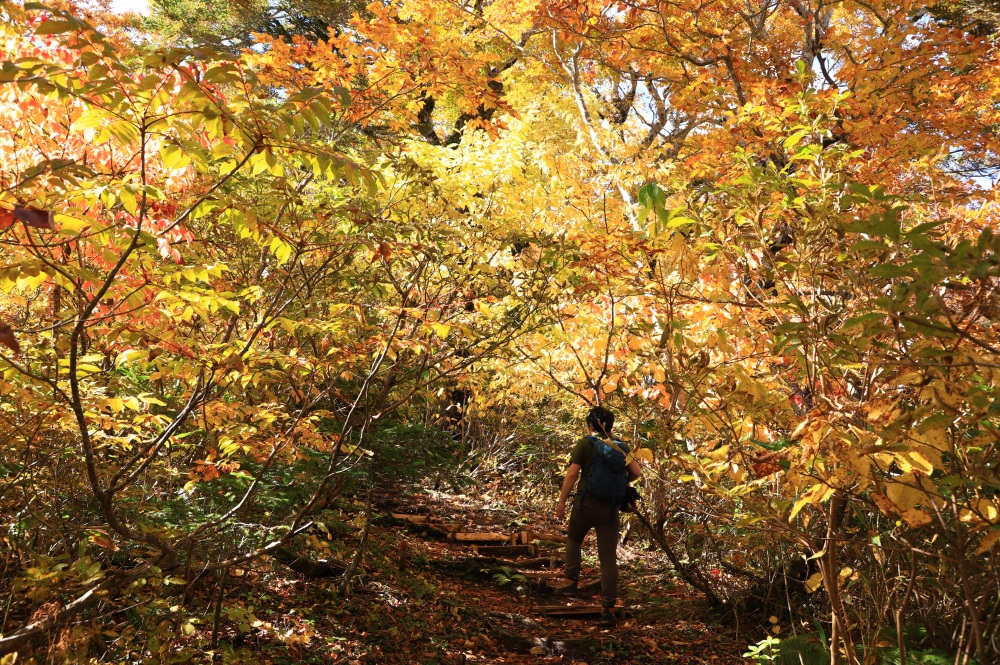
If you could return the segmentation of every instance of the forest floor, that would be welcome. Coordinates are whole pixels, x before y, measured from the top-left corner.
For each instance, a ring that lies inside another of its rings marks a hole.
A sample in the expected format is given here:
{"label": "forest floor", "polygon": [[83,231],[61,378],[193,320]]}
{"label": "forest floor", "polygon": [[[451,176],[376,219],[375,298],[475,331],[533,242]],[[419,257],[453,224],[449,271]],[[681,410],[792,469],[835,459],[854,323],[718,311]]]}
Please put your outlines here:
{"label": "forest floor", "polygon": [[[234,570],[224,593],[216,653],[226,662],[371,664],[412,663],[451,665],[462,663],[693,663],[718,665],[741,662],[750,636],[739,634],[730,621],[713,618],[704,600],[674,579],[668,565],[642,543],[622,546],[619,551],[624,618],[613,629],[600,626],[596,617],[566,618],[539,615],[533,611],[539,605],[598,603],[597,596],[565,600],[518,574],[518,561],[477,556],[471,545],[440,538],[439,529],[390,516],[394,513],[433,515],[435,525],[448,524],[468,532],[517,532],[524,529],[555,533],[563,531],[551,515],[527,515],[457,494],[421,492],[388,497],[376,506],[365,559],[346,599],[338,594],[339,578],[309,579],[274,561],[245,570]],[[206,619],[192,639],[204,640],[211,629],[213,584],[206,583],[198,594],[205,606]],[[599,579],[593,535],[585,544],[584,582]],[[553,544],[545,553],[562,557],[562,547]],[[349,550],[340,560],[350,560]]]}

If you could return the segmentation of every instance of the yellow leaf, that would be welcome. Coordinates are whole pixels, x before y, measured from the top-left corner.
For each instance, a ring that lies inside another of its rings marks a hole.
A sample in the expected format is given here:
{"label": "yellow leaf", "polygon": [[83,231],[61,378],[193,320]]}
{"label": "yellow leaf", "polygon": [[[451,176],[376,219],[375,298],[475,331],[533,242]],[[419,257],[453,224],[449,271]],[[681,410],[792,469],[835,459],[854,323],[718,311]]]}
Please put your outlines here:
{"label": "yellow leaf", "polygon": [[886,495],[891,501],[900,511],[904,511],[915,508],[917,504],[926,499],[924,493],[914,487],[910,486],[911,483],[915,484],[916,480],[912,473],[905,473],[898,477],[896,482],[888,484],[886,488]]}
{"label": "yellow leaf", "polygon": [[1000,538],[1000,528],[994,527],[981,541],[976,551],[976,554],[982,554],[987,552],[995,546]]}
{"label": "yellow leaf", "polygon": [[149,395],[139,395],[138,398],[140,400],[145,404],[149,405],[162,406],[166,406],[166,403],[156,398]]}
{"label": "yellow leaf", "polygon": [[792,522],[800,511],[807,505],[811,502],[810,498],[808,496],[804,496],[797,500],[793,506],[791,513],[789,517],[789,522]]}
{"label": "yellow leaf", "polygon": [[813,593],[823,586],[823,582],[822,573],[815,573],[806,580],[805,585],[806,593]]}
{"label": "yellow leaf", "polygon": [[904,454],[904,456],[909,463],[910,467],[919,471],[929,476],[934,470],[934,466],[928,459],[918,452],[914,451],[911,451]]}
{"label": "yellow leaf", "polygon": [[646,463],[652,463],[654,459],[652,451],[648,448],[639,448],[628,455],[628,461],[640,460]]}
{"label": "yellow leaf", "polygon": [[912,434],[912,438],[917,442],[943,452],[950,451],[949,435],[947,431],[944,427],[938,427],[933,429]]}
{"label": "yellow leaf", "polygon": [[730,446],[728,445],[723,445],[716,450],[709,452],[707,456],[711,459],[716,460],[724,460],[728,458]]}
{"label": "yellow leaf", "polygon": [[451,326],[445,324],[437,323],[431,323],[430,326],[436,335],[442,340],[446,339],[450,331]]}
{"label": "yellow leaf", "polygon": [[933,522],[932,518],[927,512],[915,508],[904,510],[901,514],[902,519],[912,528],[917,528]]}
{"label": "yellow leaf", "polygon": [[968,518],[962,521],[975,521],[984,520],[988,522],[996,522],[998,517],[998,509],[994,502],[986,498],[980,498],[966,511],[962,511],[968,513]]}

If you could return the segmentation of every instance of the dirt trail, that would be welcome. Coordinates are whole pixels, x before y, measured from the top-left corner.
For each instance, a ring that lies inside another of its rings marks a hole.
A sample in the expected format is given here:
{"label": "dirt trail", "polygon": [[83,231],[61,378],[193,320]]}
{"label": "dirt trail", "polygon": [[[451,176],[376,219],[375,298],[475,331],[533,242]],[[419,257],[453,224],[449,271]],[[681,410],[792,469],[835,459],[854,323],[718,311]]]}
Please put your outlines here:
{"label": "dirt trail", "polygon": [[584,543],[593,567],[584,567],[584,587],[576,597],[567,598],[551,593],[560,584],[565,536],[557,523],[539,516],[529,522],[505,510],[486,510],[458,497],[439,494],[396,499],[380,507],[388,513],[382,523],[394,531],[402,549],[426,568],[446,595],[457,601],[453,615],[463,618],[461,629],[466,635],[456,649],[446,649],[437,661],[441,663],[602,663],[738,663],[745,645],[726,627],[710,621],[705,603],[674,581],[655,553],[622,546],[619,554],[622,576],[618,625],[611,629],[599,625],[599,587],[593,542]]}
{"label": "dirt trail", "polygon": [[[600,626],[596,613],[558,617],[563,606],[597,605],[599,588],[570,599],[550,593],[561,577],[562,554],[561,527],[551,517],[459,495],[424,492],[386,497],[375,507],[367,547],[345,598],[339,592],[344,572],[358,550],[364,517],[356,503],[344,502],[341,508],[342,529],[337,537],[324,538],[319,531],[257,567],[234,572],[226,592],[219,638],[228,663],[371,665],[545,664],[556,663],[582,665],[666,663],[721,665],[741,662],[749,637],[712,618],[704,601],[675,580],[664,557],[633,542],[619,548],[621,617],[614,629]],[[585,543],[583,583],[599,579],[593,543]],[[209,615],[214,583],[193,591],[192,602],[203,602]]]}

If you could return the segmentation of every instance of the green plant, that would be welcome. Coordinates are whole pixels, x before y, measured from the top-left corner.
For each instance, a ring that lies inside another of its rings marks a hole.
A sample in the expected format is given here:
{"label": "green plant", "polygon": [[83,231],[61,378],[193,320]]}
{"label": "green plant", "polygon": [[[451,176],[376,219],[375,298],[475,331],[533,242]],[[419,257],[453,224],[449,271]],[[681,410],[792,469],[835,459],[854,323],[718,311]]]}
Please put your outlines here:
{"label": "green plant", "polygon": [[807,635],[805,636],[793,636],[781,640],[781,650],[776,662],[785,665],[827,665],[831,662],[828,650],[823,641],[817,636]]}
{"label": "green plant", "polygon": [[756,663],[777,663],[779,655],[778,647],[781,640],[772,636],[768,636],[756,644],[748,647],[748,651],[743,654],[744,657],[749,659]]}
{"label": "green plant", "polygon": [[505,567],[500,569],[493,574],[492,578],[497,584],[502,586],[514,582],[526,582],[526,576],[517,573],[508,568]]}

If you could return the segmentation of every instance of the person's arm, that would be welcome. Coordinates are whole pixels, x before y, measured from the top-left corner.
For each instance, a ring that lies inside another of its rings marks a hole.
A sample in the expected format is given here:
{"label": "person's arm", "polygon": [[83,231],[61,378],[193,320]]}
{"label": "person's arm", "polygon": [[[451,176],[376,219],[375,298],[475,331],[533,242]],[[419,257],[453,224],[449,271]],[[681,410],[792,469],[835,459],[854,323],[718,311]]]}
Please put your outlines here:
{"label": "person's arm", "polygon": [[568,469],[563,483],[561,492],[556,511],[556,516],[560,521],[564,518],[566,502],[580,474],[581,469],[581,465],[576,463],[571,463]]}
{"label": "person's arm", "polygon": [[641,477],[642,473],[641,467],[639,465],[638,461],[633,460],[633,461],[629,463],[627,467],[628,481],[630,482],[637,479]]}

